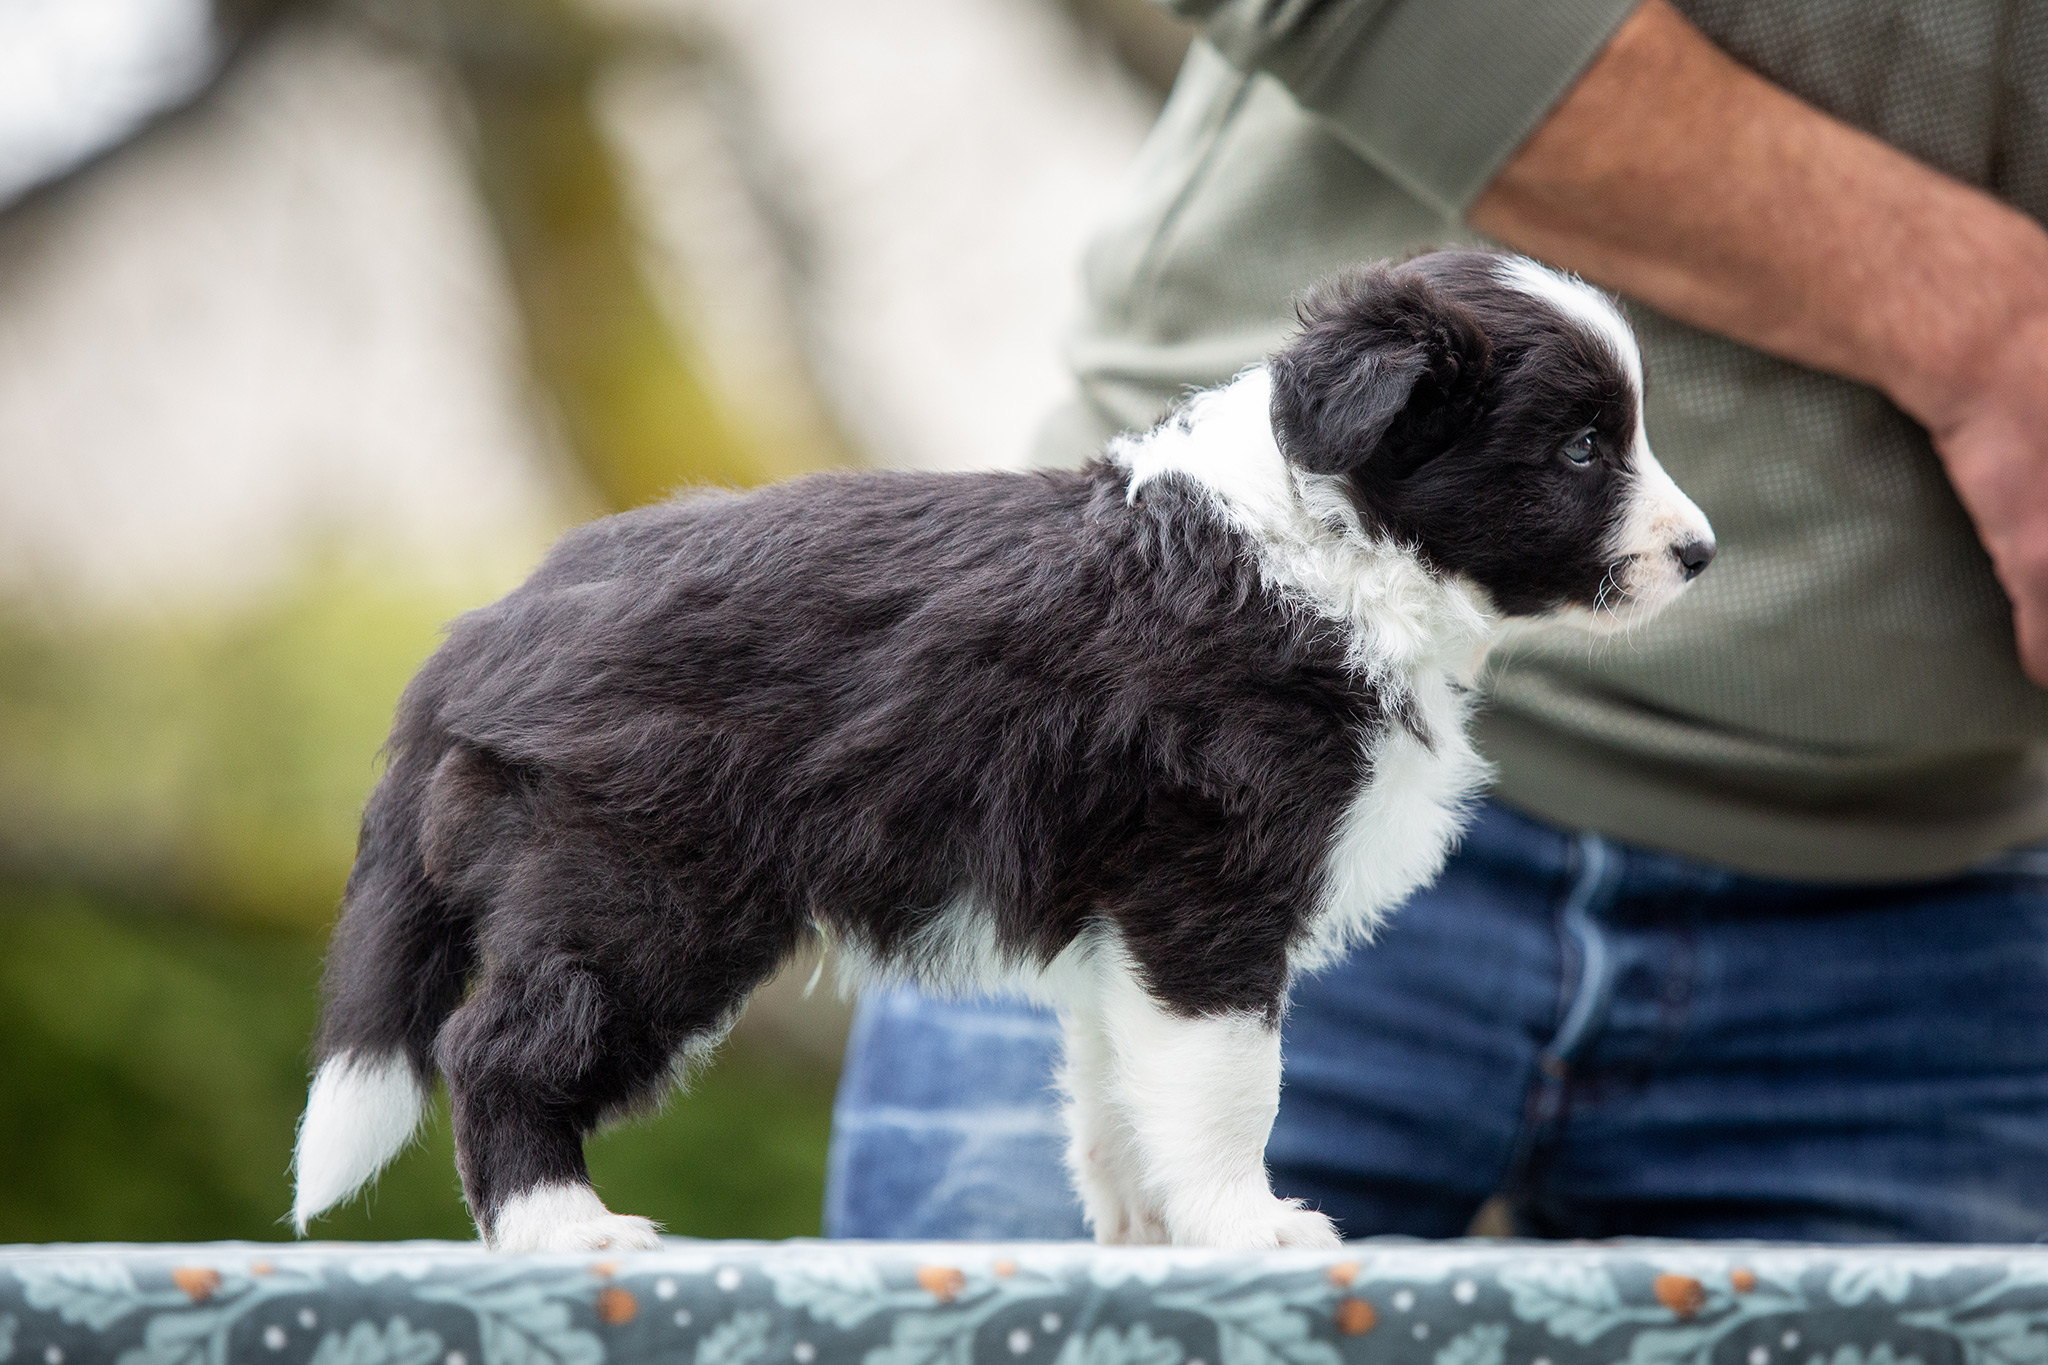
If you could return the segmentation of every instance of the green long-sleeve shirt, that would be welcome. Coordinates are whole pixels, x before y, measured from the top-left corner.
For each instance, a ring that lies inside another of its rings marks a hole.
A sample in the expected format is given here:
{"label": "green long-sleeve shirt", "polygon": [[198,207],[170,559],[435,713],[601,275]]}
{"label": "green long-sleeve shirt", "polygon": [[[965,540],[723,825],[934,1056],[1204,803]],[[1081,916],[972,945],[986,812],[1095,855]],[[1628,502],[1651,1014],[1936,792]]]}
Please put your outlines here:
{"label": "green long-sleeve shirt", "polygon": [[[1506,799],[1539,815],[1754,871],[1800,877],[1888,880],[1950,873],[2012,845],[2048,839],[2048,696],[2019,672],[2006,602],[1922,431],[1874,390],[1783,362],[1630,304],[1648,365],[1648,429],[1659,458],[1712,518],[1723,551],[1713,570],[1664,618],[1620,640],[1552,631],[1499,656],[1480,738]],[[1609,38],[1636,0],[1177,0],[1176,8],[1204,25],[1163,115],[1086,263],[1088,308],[1069,348],[1085,402],[1047,430],[1047,457],[1071,460],[1112,430],[1150,425],[1187,388],[1216,383],[1268,353],[1286,332],[1296,291],[1344,264],[1472,238],[1460,215]],[[1677,0],[1686,15],[1733,56],[1815,105],[2036,216],[2048,211],[2048,7],[2028,0]]]}

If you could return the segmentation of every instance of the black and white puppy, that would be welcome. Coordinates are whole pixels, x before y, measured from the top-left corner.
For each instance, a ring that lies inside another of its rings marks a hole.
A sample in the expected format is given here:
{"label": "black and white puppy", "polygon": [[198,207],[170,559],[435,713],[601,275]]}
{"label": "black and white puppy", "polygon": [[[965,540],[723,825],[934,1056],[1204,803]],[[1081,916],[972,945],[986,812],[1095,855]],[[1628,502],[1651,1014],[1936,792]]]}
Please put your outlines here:
{"label": "black and white puppy", "polygon": [[594,523],[567,536],[525,586],[459,622],[403,697],[328,961],[318,1063],[296,1152],[298,1227],[359,1188],[409,1140],[438,1069],[449,1085],[463,1186],[486,1242],[510,1250],[650,1247],[652,1224],[606,1211],[588,1182],[581,1144],[602,1121],[646,1103],[723,1036],[752,990],[821,928],[866,977],[909,979],[947,992],[1020,987],[1064,1011],[1073,1173],[1099,1239],[1251,1247],[1333,1245],[1328,1219],[1271,1195],[1262,1157],[1280,1086],[1279,1026],[1292,976],[1331,960],[1438,870],[1485,769],[1465,736],[1470,681],[1490,634],[1505,618],[1564,617],[1612,627],[1673,600],[1714,553],[1708,522],[1658,466],[1643,434],[1641,361],[1626,322],[1602,294],[1524,259],[1459,250],[1344,274],[1306,296],[1300,333],[1275,357],[1077,472],[823,475],[743,495],[695,495]]}

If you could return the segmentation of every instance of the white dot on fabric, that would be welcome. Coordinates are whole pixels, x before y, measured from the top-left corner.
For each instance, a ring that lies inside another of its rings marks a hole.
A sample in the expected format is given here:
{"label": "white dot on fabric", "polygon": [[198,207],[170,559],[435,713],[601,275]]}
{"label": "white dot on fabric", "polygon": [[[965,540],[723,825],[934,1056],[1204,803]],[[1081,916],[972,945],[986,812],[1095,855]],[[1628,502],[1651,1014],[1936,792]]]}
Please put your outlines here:
{"label": "white dot on fabric", "polygon": [[1788,1351],[1796,1348],[1801,1339],[1799,1333],[1795,1331],[1786,1331],[1781,1338],[1781,1346]]}
{"label": "white dot on fabric", "polygon": [[297,1322],[303,1328],[309,1330],[316,1326],[318,1320],[313,1308],[302,1308],[297,1315]]}
{"label": "white dot on fabric", "polygon": [[1454,1299],[1461,1304],[1471,1304],[1476,1297],[1477,1289],[1475,1282],[1469,1279],[1461,1279],[1453,1287],[1452,1294]]}
{"label": "white dot on fabric", "polygon": [[273,1351],[278,1351],[283,1349],[287,1343],[287,1335],[284,1328],[275,1324],[266,1327],[262,1334],[262,1339],[266,1347]]}
{"label": "white dot on fabric", "polygon": [[1412,1333],[1413,1337],[1417,1340],[1423,1340],[1427,1338],[1429,1334],[1429,1327],[1427,1323],[1418,1323],[1413,1326]]}
{"label": "white dot on fabric", "polygon": [[722,1267],[716,1274],[714,1282],[720,1290],[730,1292],[737,1289],[741,1281],[741,1273],[734,1267]]}
{"label": "white dot on fabric", "polygon": [[46,1365],[60,1365],[64,1359],[64,1353],[61,1348],[53,1344],[47,1347],[43,1355]]}
{"label": "white dot on fabric", "polygon": [[459,1351],[451,1351],[444,1358],[444,1365],[467,1365],[466,1355]]}
{"label": "white dot on fabric", "polygon": [[677,1285],[674,1279],[667,1277],[662,1277],[656,1281],[654,1288],[657,1298],[664,1300],[672,1299],[677,1291]]}
{"label": "white dot on fabric", "polygon": [[1040,1320],[1041,1329],[1049,1334],[1058,1331],[1062,1324],[1062,1319],[1058,1314],[1049,1312],[1043,1315]]}
{"label": "white dot on fabric", "polygon": [[1021,1327],[1012,1330],[1007,1336],[1007,1345],[1012,1354],[1022,1355],[1030,1349],[1032,1341],[1030,1333]]}
{"label": "white dot on fabric", "polygon": [[792,1349],[792,1355],[799,1365],[809,1365],[815,1359],[816,1353],[814,1346],[809,1341],[798,1341]]}
{"label": "white dot on fabric", "polygon": [[1751,1349],[1747,1357],[1748,1365],[1767,1365],[1770,1355],[1768,1348],[1760,1345]]}
{"label": "white dot on fabric", "polygon": [[1406,1312],[1412,1309],[1416,1300],[1414,1293],[1410,1290],[1404,1288],[1395,1292],[1391,1301],[1393,1306],[1397,1311]]}
{"label": "white dot on fabric", "polygon": [[673,1316],[673,1320],[678,1327],[688,1327],[692,1321],[692,1315],[688,1309],[678,1309]]}

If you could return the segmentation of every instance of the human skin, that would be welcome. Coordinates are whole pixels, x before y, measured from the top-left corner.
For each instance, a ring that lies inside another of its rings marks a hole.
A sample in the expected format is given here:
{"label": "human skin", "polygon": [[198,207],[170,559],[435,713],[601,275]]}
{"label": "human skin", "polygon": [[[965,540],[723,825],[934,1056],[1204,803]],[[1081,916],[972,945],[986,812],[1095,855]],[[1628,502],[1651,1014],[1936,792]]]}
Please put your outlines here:
{"label": "human skin", "polygon": [[2012,602],[2021,663],[2034,682],[2048,686],[2048,234],[2032,218],[1815,109],[1730,59],[1664,0],[1646,0],[1470,209],[1469,222],[1490,236],[1691,323],[1797,362],[1873,385],[1926,428]]}

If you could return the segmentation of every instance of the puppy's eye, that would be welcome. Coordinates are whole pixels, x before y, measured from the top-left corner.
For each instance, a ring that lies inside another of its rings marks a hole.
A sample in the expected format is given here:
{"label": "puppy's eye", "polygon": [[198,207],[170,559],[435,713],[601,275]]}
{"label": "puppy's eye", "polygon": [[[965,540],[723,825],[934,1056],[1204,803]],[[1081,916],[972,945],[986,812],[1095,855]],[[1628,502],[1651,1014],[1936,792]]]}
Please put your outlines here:
{"label": "puppy's eye", "polygon": [[1590,428],[1576,436],[1562,447],[1560,453],[1566,461],[1576,466],[1587,466],[1593,461],[1596,451],[1596,433]]}

